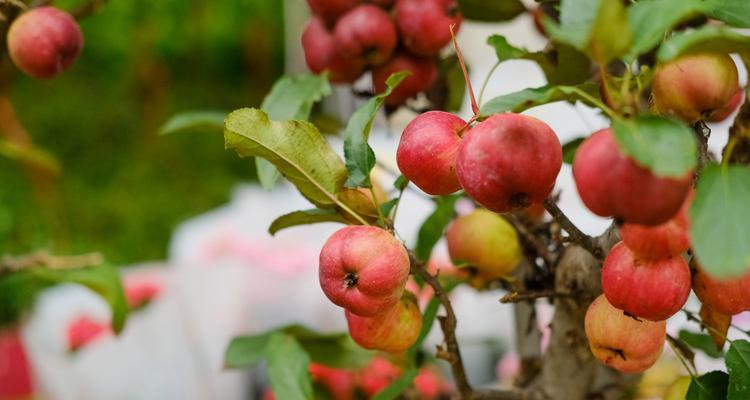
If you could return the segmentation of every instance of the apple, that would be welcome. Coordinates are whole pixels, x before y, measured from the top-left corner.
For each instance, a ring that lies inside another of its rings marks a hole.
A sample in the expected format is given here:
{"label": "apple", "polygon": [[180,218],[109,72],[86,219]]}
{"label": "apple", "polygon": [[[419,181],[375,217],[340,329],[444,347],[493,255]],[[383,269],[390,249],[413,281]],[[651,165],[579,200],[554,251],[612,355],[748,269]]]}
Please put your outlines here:
{"label": "apple", "polygon": [[732,279],[722,280],[711,277],[698,266],[693,277],[693,289],[701,302],[709,306],[719,313],[727,315],[734,315],[744,311],[750,311],[750,272],[743,277]]}
{"label": "apple", "polygon": [[706,121],[713,122],[719,122],[723,121],[729,117],[740,107],[744,100],[744,96],[745,92],[743,88],[739,88],[726,105],[722,108],[713,113]]}
{"label": "apple", "polygon": [[413,54],[423,56],[434,56],[452,40],[450,28],[453,24],[457,33],[462,20],[456,0],[397,0],[394,13],[397,27],[401,37],[403,45]]}
{"label": "apple", "polygon": [[356,375],[353,371],[339,368],[334,368],[312,362],[309,367],[309,371],[312,376],[313,380],[321,385],[329,391],[332,400],[351,400],[355,398],[355,391],[357,382]]}
{"label": "apple", "polygon": [[692,197],[692,189],[677,215],[665,223],[651,227],[628,223],[624,223],[620,228],[620,235],[623,241],[639,258],[656,259],[661,259],[679,255],[687,251],[690,247],[688,210]]}
{"label": "apple", "polygon": [[464,135],[457,158],[457,176],[466,193],[481,205],[492,211],[503,213],[527,207],[535,203],[542,203],[552,190],[562,165],[562,151],[560,143],[554,131],[545,123],[535,118],[523,115],[506,113],[494,115],[472,128]]}
{"label": "apple", "polygon": [[664,395],[663,400],[685,400],[692,380],[691,376],[682,376],[673,382],[667,389]]}
{"label": "apple", "polygon": [[405,103],[409,98],[413,98],[418,94],[425,91],[434,85],[438,77],[438,69],[435,60],[428,58],[424,58],[413,56],[406,54],[397,54],[394,58],[387,63],[372,70],[373,87],[377,93],[382,93],[386,88],[386,81],[392,74],[403,71],[409,71],[410,75],[405,78],[398,87],[394,89],[390,96],[386,97],[385,104],[392,107],[396,107]]}
{"label": "apple", "polygon": [[415,295],[408,291],[404,291],[400,301],[395,306],[381,314],[371,317],[363,317],[346,310],[346,316],[349,332],[353,340],[365,349],[376,350],[391,353],[402,353],[414,344],[419,336],[422,326],[422,317]]}
{"label": "apple", "polygon": [[374,4],[380,6],[384,8],[388,8],[392,7],[395,0],[365,0],[366,3],[369,3]]}
{"label": "apple", "polygon": [[330,73],[330,80],[335,83],[352,83],[358,79],[363,73],[365,65],[364,59],[342,57],[335,49],[334,38],[332,33],[327,29],[323,20],[318,17],[313,17],[307,25],[302,35],[301,41],[305,56],[306,63],[311,71],[318,74],[328,70]]}
{"label": "apple", "polygon": [[389,60],[395,49],[398,42],[398,36],[394,23],[386,12],[378,6],[366,4],[357,7],[343,15],[338,21],[334,29],[334,41],[336,49],[343,58],[364,59],[368,65],[375,66],[381,65]]}
{"label": "apple", "polygon": [[333,22],[345,13],[363,2],[360,0],[307,0],[308,5],[313,13],[320,17],[327,22]]}
{"label": "apple", "polygon": [[384,389],[401,376],[402,372],[401,368],[396,366],[388,360],[381,356],[375,356],[366,367],[361,370],[359,377],[359,384],[362,391],[369,399]]}
{"label": "apple", "polygon": [[46,79],[54,77],[72,66],[78,58],[83,48],[84,39],[78,24],[72,16],[66,12],[51,6],[44,6],[32,9],[22,14],[12,22],[7,34],[7,45],[10,57],[15,65],[26,74],[35,78]]}
{"label": "apple", "polygon": [[110,331],[110,325],[94,320],[87,316],[81,316],[71,322],[67,329],[67,335],[68,349],[71,351],[75,351],[88,344],[102,335]]}

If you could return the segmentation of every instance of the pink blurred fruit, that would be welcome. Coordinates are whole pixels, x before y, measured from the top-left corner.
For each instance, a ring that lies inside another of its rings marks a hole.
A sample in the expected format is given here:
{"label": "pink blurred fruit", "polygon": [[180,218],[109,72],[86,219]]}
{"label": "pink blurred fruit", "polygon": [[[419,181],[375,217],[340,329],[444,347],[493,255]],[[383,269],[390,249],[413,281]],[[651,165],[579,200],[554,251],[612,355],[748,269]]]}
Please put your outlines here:
{"label": "pink blurred fruit", "polygon": [[693,289],[701,302],[709,306],[718,312],[727,315],[734,315],[746,311],[750,311],[750,273],[744,276],[736,279],[720,280],[712,277],[705,273],[701,268],[697,268],[693,280]]}
{"label": "pink blurred fruit", "polygon": [[343,58],[364,59],[367,64],[373,66],[381,65],[389,60],[395,49],[398,41],[398,37],[395,26],[389,15],[381,8],[373,5],[365,4],[357,7],[348,12],[339,19],[334,30],[334,40],[336,49]]}
{"label": "pink blurred fruit", "polygon": [[395,9],[395,20],[404,46],[412,53],[423,56],[434,56],[451,41],[450,26],[455,25],[454,31],[458,32],[461,22],[461,17],[458,6],[455,0],[398,0]]}
{"label": "pink blurred fruit", "polygon": [[375,356],[365,368],[360,372],[359,381],[360,386],[364,394],[369,398],[375,395],[387,387],[401,375],[402,370],[383,357],[379,356]]}
{"label": "pink blurred fruit", "polygon": [[301,41],[305,56],[306,63],[311,71],[317,74],[321,73],[326,70],[330,72],[330,80],[335,83],[353,83],[363,73],[365,64],[364,59],[350,58],[346,58],[339,55],[335,48],[333,35],[326,27],[322,19],[318,17],[314,17],[308,24],[303,33]]}
{"label": "pink blurred fruit", "polygon": [[377,93],[382,93],[386,88],[386,81],[392,74],[403,71],[409,71],[410,73],[398,87],[385,100],[386,105],[394,107],[404,104],[409,98],[413,98],[418,94],[431,88],[438,78],[438,69],[434,59],[416,57],[406,54],[398,54],[389,62],[372,70],[373,87]]}
{"label": "pink blurred fruit", "polygon": [[324,365],[312,363],[309,367],[309,371],[314,381],[320,384],[329,391],[332,400],[350,400],[354,399],[357,380],[354,372],[344,369],[328,367]]}
{"label": "pink blurred fruit", "polygon": [[306,0],[312,12],[320,17],[327,22],[332,22],[348,11],[361,3],[361,0]]}
{"label": "pink blurred fruit", "polygon": [[110,332],[110,325],[94,320],[87,316],[81,316],[73,321],[68,327],[67,332],[68,349],[71,351],[75,351],[90,343],[102,335]]}
{"label": "pink blurred fruit", "polygon": [[359,345],[367,349],[393,353],[400,353],[405,351],[416,342],[422,327],[422,317],[415,295],[408,291],[405,291],[399,303],[381,314],[371,317],[360,317],[347,310],[346,315],[350,335]]}

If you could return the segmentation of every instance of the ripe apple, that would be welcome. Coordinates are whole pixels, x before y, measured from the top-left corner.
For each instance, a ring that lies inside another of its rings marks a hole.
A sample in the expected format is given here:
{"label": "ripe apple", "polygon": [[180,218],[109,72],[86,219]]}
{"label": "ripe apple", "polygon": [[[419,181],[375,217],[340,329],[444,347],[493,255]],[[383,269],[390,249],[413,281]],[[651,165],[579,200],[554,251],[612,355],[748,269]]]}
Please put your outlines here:
{"label": "ripe apple", "polygon": [[709,306],[718,312],[727,315],[734,315],[744,311],[750,311],[750,273],[738,279],[721,280],[713,278],[707,274],[700,268],[697,268],[693,277],[693,289],[701,302]]}
{"label": "ripe apple", "polygon": [[726,105],[722,108],[713,113],[706,121],[713,122],[719,122],[723,121],[732,115],[740,106],[743,103],[745,91],[741,88],[739,88]]}
{"label": "ripe apple", "polygon": [[394,73],[404,71],[409,71],[410,75],[405,78],[398,87],[394,89],[390,96],[386,97],[385,104],[394,107],[404,104],[407,100],[432,87],[438,77],[438,69],[434,59],[416,57],[406,54],[398,54],[389,62],[372,70],[373,87],[377,93],[381,93],[385,90],[387,78]]}
{"label": "ripe apple", "polygon": [[663,113],[673,114],[690,123],[703,119],[711,119],[714,114],[727,106],[739,87],[738,71],[734,62],[728,54],[708,53],[706,54],[691,54],[670,62],[658,68],[654,76],[652,84],[652,90],[655,107]]}
{"label": "ripe apple", "polygon": [[443,111],[430,111],[420,115],[410,122],[405,129],[401,137],[397,152],[397,163],[401,173],[423,191],[432,195],[445,195],[453,193],[461,188],[455,171],[455,161],[461,139],[458,132],[466,126],[466,122],[454,115]]}
{"label": "ripe apple", "polygon": [[32,9],[22,14],[12,22],[7,35],[7,45],[10,57],[15,65],[26,74],[32,77],[43,79],[52,78],[72,66],[78,58],[82,50],[84,41],[83,36],[78,24],[70,14],[51,6],[44,6]]}
{"label": "ripe apple", "polygon": [[357,382],[356,374],[352,371],[339,368],[334,368],[312,362],[309,367],[309,371],[314,381],[318,383],[328,390],[332,400],[353,400]]}
{"label": "ripe apple", "polygon": [[309,22],[302,35],[301,41],[305,56],[306,63],[311,71],[317,74],[327,70],[330,72],[330,80],[335,83],[352,83],[360,77],[364,70],[365,64],[364,59],[342,57],[335,49],[334,38],[332,33],[327,29],[323,20],[318,17],[313,17]]}
{"label": "ripe apple", "polygon": [[401,376],[402,370],[388,360],[381,356],[375,356],[365,368],[361,372],[359,378],[359,383],[363,393],[369,399],[384,389]]}
{"label": "ripe apple", "polygon": [[673,218],[666,222],[652,227],[629,223],[624,223],[619,230],[623,242],[640,258],[653,259],[661,259],[679,255],[687,251],[690,247],[688,209],[693,195],[689,194],[681,209]]}
{"label": "ripe apple", "polygon": [[404,46],[412,53],[423,56],[431,56],[435,55],[452,40],[450,28],[454,24],[456,33],[460,27],[461,17],[458,6],[455,0],[398,0],[395,9],[395,20]]}
{"label": "ripe apple", "polygon": [[611,305],[635,317],[655,321],[665,320],[679,311],[686,302],[690,292],[691,278],[690,270],[684,259],[679,255],[668,258],[652,260],[646,259],[640,259],[622,242],[614,246],[605,259],[602,271],[602,288],[607,299]]}
{"label": "ripe apple", "polygon": [[656,322],[636,319],[626,315],[623,311],[616,308],[609,303],[604,295],[600,295],[588,308],[585,318],[585,330],[591,352],[599,361],[608,366],[625,373],[632,373],[643,372],[654,364],[661,354],[666,338],[666,321],[660,321]]}
{"label": "ripe apple", "polygon": [[543,202],[552,190],[562,165],[562,152],[560,143],[554,131],[545,123],[535,118],[523,115],[506,113],[494,115],[472,128],[464,135],[457,158],[457,176],[466,193],[479,203],[488,209],[499,213],[503,213]]}
{"label": "ripe apple", "polygon": [[398,37],[394,23],[386,12],[378,6],[366,4],[357,7],[343,15],[336,24],[334,31],[334,40],[337,51],[345,58],[364,59],[368,65],[375,66],[380,65],[388,61],[396,48]]}
{"label": "ripe apple", "polygon": [[422,317],[415,295],[408,291],[404,291],[400,301],[396,305],[380,314],[372,317],[363,317],[346,310],[346,316],[349,332],[353,340],[366,349],[375,350],[391,353],[400,353],[405,351],[415,343],[420,333],[422,326]]}
{"label": "ripe apple", "polygon": [[398,304],[404,289],[410,270],[410,260],[404,246],[391,234],[383,229],[371,226],[350,226],[339,230],[330,237],[321,250],[319,275],[321,287],[326,295],[333,303],[342,307],[354,314],[362,316],[372,316],[382,313]]}
{"label": "ripe apple", "polygon": [[346,12],[360,4],[362,0],[306,0],[312,12],[327,22],[332,22],[334,21]]}
{"label": "ripe apple", "polygon": [[380,6],[384,8],[390,8],[393,4],[395,0],[365,0],[366,3],[369,3],[374,4]]}
{"label": "ripe apple", "polygon": [[680,179],[657,177],[621,152],[610,128],[598,131],[582,143],[576,154],[573,166],[573,174],[580,197],[589,210],[602,217],[613,217],[621,219],[626,222],[649,226],[654,226],[667,222],[679,211],[691,188],[693,174],[690,172]]}
{"label": "ripe apple", "polygon": [[458,218],[449,225],[446,231],[446,238],[450,256],[457,263],[466,263],[470,266],[476,268],[480,276],[486,279],[496,279],[510,274],[522,259],[521,248],[517,234],[513,226],[502,217],[490,211],[483,209],[477,209],[471,213]]}

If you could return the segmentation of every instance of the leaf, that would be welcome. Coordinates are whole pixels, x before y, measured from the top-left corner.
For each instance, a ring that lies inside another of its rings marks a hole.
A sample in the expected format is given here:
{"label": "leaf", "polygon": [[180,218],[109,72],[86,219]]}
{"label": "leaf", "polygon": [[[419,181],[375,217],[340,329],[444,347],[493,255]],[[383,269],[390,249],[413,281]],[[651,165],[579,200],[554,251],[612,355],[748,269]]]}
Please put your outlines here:
{"label": "leaf", "polygon": [[418,374],[420,370],[412,368],[414,369],[409,369],[403,372],[401,376],[384,389],[376,394],[372,399],[375,400],[395,400],[405,391],[412,386],[414,380]]}
{"label": "leaf", "polygon": [[31,165],[53,176],[59,176],[61,172],[61,168],[58,160],[53,154],[43,149],[30,144],[21,145],[8,141],[4,140],[0,142],[0,155],[15,161],[20,161]]}
{"label": "leaf", "polygon": [[706,0],[708,7],[708,13],[711,17],[722,21],[730,25],[742,28],[750,28],[750,10],[748,0]]}
{"label": "leaf", "polygon": [[720,313],[715,310],[707,304],[702,304],[699,313],[702,323],[708,327],[709,327],[708,332],[717,350],[722,350],[724,346],[729,328],[731,324],[731,320],[732,316]]}
{"label": "leaf", "polygon": [[724,372],[720,371],[712,371],[692,380],[685,400],[727,400],[727,395],[728,375]]}
{"label": "leaf", "polygon": [[598,96],[598,84],[591,83],[587,83],[576,86],[552,86],[548,85],[543,87],[526,89],[517,92],[499,96],[489,101],[481,107],[480,114],[483,116],[489,116],[496,113],[509,112],[519,113],[533,107],[559,101],[582,101],[590,105],[581,93]]}
{"label": "leaf", "polygon": [[257,109],[244,108],[233,112],[227,117],[225,124],[225,147],[233,149],[242,157],[253,156],[265,158],[273,164],[307,199],[320,208],[332,208],[336,203],[336,193],[341,189],[346,178],[346,167],[315,126],[305,121],[290,121],[280,122],[270,120],[265,112]]}
{"label": "leaf", "polygon": [[398,198],[391,199],[386,202],[385,202],[380,205],[381,212],[384,216],[389,217],[391,213],[395,206],[399,203],[400,199],[400,197],[396,197]]}
{"label": "leaf", "polygon": [[700,333],[696,333],[685,330],[681,330],[679,333],[679,339],[691,347],[702,351],[711,358],[720,358],[723,354],[723,352],[717,349],[710,335]]}
{"label": "leaf", "polygon": [[697,164],[697,146],[692,130],[682,122],[672,119],[646,115],[628,120],[616,118],[613,122],[613,129],[616,140],[624,153],[630,156],[641,166],[649,169],[656,175],[666,177],[681,178],[694,169]]}
{"label": "leaf", "polygon": [[275,396],[280,399],[299,400],[309,400],[313,399],[312,379],[308,371],[310,359],[307,353],[293,336],[285,333],[277,332],[271,336],[266,347],[266,352],[268,367],[268,374]]}
{"label": "leaf", "polygon": [[410,73],[405,70],[391,75],[386,81],[386,90],[370,99],[352,115],[345,129],[344,146],[345,161],[348,172],[348,178],[345,185],[350,188],[365,187],[371,187],[370,173],[376,162],[375,154],[367,142],[374,118],[385,100],[392,92]]}
{"label": "leaf", "polygon": [[488,22],[499,22],[511,20],[527,10],[520,0],[502,0],[498,1],[476,0],[458,0],[458,4],[464,19]]}
{"label": "leaf", "polygon": [[416,256],[421,260],[427,261],[430,257],[432,250],[443,234],[445,228],[455,216],[455,203],[460,197],[455,194],[450,196],[442,196],[435,199],[436,208],[433,212],[424,222],[419,229],[417,243],[415,249]]}
{"label": "leaf", "polygon": [[273,331],[258,335],[238,337],[233,338],[225,352],[224,361],[226,368],[232,368],[239,369],[248,367],[254,364],[264,357],[266,349]]}
{"label": "leaf", "polygon": [[409,182],[409,180],[404,176],[402,175],[398,175],[400,176],[395,180],[393,185],[397,190],[402,191],[408,186]]}
{"label": "leaf", "polygon": [[298,339],[303,348],[306,350],[313,362],[335,368],[353,369],[365,367],[371,359],[374,353],[362,348],[355,343],[348,334],[341,334],[333,337],[323,338],[314,338]]}
{"label": "leaf", "polygon": [[661,46],[657,54],[657,59],[659,63],[665,63],[684,55],[698,53],[750,53],[750,37],[726,27],[707,25],[695,30],[678,33],[666,40]]}
{"label": "leaf", "polygon": [[338,214],[335,210],[327,209],[311,209],[307,210],[297,211],[280,216],[273,221],[268,230],[271,235],[275,235],[278,231],[295,226],[313,224],[317,223],[332,222],[346,223],[346,220]]}
{"label": "leaf", "polygon": [[262,158],[256,157],[255,162],[258,180],[265,191],[270,191],[274,188],[277,181],[281,175],[276,167],[272,163],[267,160]]}
{"label": "leaf", "polygon": [[223,130],[224,120],[228,113],[224,111],[207,111],[202,110],[198,111],[187,111],[181,112],[171,117],[160,129],[160,134],[165,135],[188,132],[201,131],[209,133],[221,133]]}
{"label": "leaf", "polygon": [[667,341],[671,344],[672,348],[678,352],[681,359],[686,360],[692,367],[695,371],[695,353],[686,343],[681,340],[675,338],[668,334],[666,337]]}
{"label": "leaf", "polygon": [[746,340],[734,340],[731,344],[726,356],[726,364],[729,375],[728,394],[727,400],[745,400],[750,398],[750,343]]}
{"label": "leaf", "polygon": [[750,166],[731,166],[724,168],[717,165],[710,165],[703,172],[697,186],[695,197],[690,207],[691,225],[690,231],[694,254],[704,271],[718,279],[739,277],[747,273],[750,268],[750,213],[747,208],[750,203]]}
{"label": "leaf", "polygon": [[[457,55],[453,54],[441,59],[438,64],[440,75],[445,88],[444,98],[440,100],[443,104],[439,109],[458,113],[463,105],[466,92],[466,87],[465,82],[460,64]],[[430,96],[429,91],[427,96]]]}
{"label": "leaf", "polygon": [[572,140],[566,143],[562,146],[563,154],[563,161],[568,164],[572,164],[579,146],[581,145],[586,138],[582,137],[577,138]]}

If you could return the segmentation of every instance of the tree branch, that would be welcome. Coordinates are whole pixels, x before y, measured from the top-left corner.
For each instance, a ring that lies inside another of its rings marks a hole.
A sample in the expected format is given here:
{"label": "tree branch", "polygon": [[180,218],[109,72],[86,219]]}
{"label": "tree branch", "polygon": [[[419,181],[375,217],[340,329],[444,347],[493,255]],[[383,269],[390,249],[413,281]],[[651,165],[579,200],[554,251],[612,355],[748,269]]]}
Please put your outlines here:
{"label": "tree branch", "polygon": [[710,161],[710,157],[708,149],[708,142],[710,137],[711,131],[704,121],[701,120],[692,125],[692,127],[698,140],[698,164],[696,168],[696,175],[699,177],[703,169]]}
{"label": "tree branch", "polygon": [[553,200],[549,199],[544,201],[544,206],[547,211],[553,218],[569,235],[574,242],[591,253],[596,258],[602,260],[606,254],[594,238],[585,234],[573,224],[570,220],[562,211]]}
{"label": "tree branch", "polygon": [[729,132],[729,140],[723,151],[723,162],[730,164],[750,164],[750,101],[746,100],[740,109]]}
{"label": "tree branch", "polygon": [[503,215],[514,227],[519,234],[523,242],[525,242],[528,247],[532,249],[537,256],[542,258],[547,265],[547,266],[552,267],[556,261],[554,256],[550,252],[545,244],[540,241],[529,229],[523,221],[522,221],[516,216],[512,214]]}
{"label": "tree branch", "polygon": [[17,257],[6,255],[0,261],[0,273],[11,272],[16,272],[27,268],[42,267],[53,269],[72,269],[81,268],[98,265],[104,262],[103,256],[99,253],[93,253],[71,256],[54,256],[45,251],[41,251]]}
{"label": "tree branch", "polygon": [[534,300],[541,298],[570,297],[574,295],[574,293],[568,292],[560,292],[553,290],[544,290],[540,291],[511,292],[502,297],[499,301],[504,304],[511,303],[517,303],[525,301]]}

